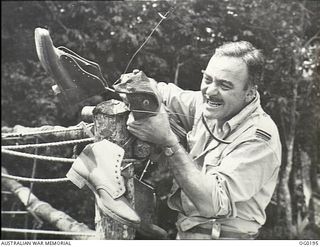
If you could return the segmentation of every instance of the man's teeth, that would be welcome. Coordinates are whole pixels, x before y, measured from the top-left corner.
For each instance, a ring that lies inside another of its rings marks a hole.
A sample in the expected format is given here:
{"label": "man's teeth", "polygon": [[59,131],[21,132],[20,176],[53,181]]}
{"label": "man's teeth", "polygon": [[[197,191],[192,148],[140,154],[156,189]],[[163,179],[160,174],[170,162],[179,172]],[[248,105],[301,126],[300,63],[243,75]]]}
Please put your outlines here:
{"label": "man's teeth", "polygon": [[216,107],[223,105],[222,104],[221,102],[216,102],[208,100],[207,99],[207,103],[211,106]]}

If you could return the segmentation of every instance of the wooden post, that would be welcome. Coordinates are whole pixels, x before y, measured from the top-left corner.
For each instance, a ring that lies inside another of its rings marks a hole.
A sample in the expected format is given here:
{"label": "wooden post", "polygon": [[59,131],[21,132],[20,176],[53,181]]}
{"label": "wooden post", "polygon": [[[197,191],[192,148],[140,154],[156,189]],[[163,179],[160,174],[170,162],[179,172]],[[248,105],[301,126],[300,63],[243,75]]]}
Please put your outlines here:
{"label": "wooden post", "polygon": [[[110,100],[98,104],[93,111],[93,116],[95,135],[95,141],[99,141],[105,139],[117,144],[125,149],[125,154],[124,158],[132,158],[132,145],[124,145],[130,136],[126,128],[126,123],[129,111],[128,110],[124,103],[116,100]],[[134,239],[135,235],[135,229],[116,221],[110,217],[101,215],[99,210],[96,206],[96,230],[98,239],[121,239],[125,240]],[[134,186],[133,181],[134,167],[130,165],[126,172],[128,176],[125,183],[126,191],[125,196],[134,209]],[[126,164],[122,164],[124,167]]]}

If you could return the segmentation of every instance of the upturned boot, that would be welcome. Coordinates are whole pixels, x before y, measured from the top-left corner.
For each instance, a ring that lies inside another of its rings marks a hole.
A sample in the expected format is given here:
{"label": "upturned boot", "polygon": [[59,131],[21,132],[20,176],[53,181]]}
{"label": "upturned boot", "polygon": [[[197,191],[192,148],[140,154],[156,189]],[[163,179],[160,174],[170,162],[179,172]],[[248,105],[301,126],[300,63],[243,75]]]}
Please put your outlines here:
{"label": "upturned boot", "polygon": [[84,58],[67,48],[62,46],[58,47],[55,47],[51,38],[48,30],[43,28],[35,28],[35,39],[36,51],[41,64],[48,74],[49,73],[53,78],[57,85],[52,88],[61,102],[68,105],[67,106],[72,107],[93,96],[98,95],[104,92],[108,92],[109,96],[112,97],[118,98],[119,96],[108,91],[105,88],[110,86],[103,77],[99,64]]}
{"label": "upturned boot", "polygon": [[103,214],[107,215],[116,220],[124,224],[136,227],[141,221],[139,216],[131,207],[124,195],[125,191],[124,179],[121,175],[121,164],[124,154],[124,149],[115,144],[104,139],[104,140],[87,145],[78,157],[77,157],[68,173],[66,175],[74,184],[80,188],[86,185],[94,192],[96,199],[97,205]]}

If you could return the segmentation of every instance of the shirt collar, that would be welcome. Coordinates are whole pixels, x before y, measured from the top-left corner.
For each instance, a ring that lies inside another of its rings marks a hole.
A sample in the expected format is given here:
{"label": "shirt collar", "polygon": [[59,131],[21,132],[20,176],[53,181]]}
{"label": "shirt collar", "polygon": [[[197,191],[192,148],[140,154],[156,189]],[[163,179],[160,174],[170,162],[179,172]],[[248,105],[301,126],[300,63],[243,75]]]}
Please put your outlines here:
{"label": "shirt collar", "polygon": [[224,133],[229,133],[235,129],[249,116],[257,109],[260,104],[260,96],[257,90],[255,99],[245,107],[236,115],[232,118],[224,123],[223,128]]}

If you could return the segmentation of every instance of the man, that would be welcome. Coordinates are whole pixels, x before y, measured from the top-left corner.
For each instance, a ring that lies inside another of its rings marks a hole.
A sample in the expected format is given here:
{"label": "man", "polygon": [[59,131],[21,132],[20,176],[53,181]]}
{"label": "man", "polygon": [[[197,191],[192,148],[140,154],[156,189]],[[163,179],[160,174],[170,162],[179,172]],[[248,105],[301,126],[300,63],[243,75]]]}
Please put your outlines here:
{"label": "man", "polygon": [[276,183],[281,160],[281,145],[277,128],[273,121],[261,108],[257,85],[262,81],[263,67],[263,57],[260,51],[255,48],[248,42],[242,41],[223,45],[216,50],[203,73],[200,92],[182,90],[172,84],[158,83],[157,86],[163,99],[163,104],[176,113],[184,128],[188,131],[187,138],[188,147],[183,147],[170,128],[168,116],[162,105],[159,115],[137,121],[128,120],[128,130],[142,140],[155,143],[162,146],[175,180],[169,197],[168,204],[170,208],[179,212],[176,225],[178,230],[177,239],[254,239],[266,219],[265,209],[271,199]]}

